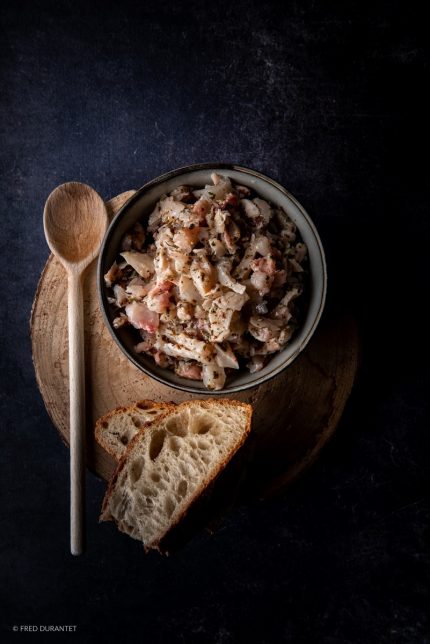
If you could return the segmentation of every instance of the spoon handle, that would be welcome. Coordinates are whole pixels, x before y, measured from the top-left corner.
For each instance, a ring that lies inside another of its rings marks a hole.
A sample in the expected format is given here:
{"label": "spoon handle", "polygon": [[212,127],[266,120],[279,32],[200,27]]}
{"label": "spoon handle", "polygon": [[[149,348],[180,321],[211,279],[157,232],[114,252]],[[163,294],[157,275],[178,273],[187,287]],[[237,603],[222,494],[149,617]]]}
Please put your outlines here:
{"label": "spoon handle", "polygon": [[85,383],[84,338],[83,292],[81,275],[70,271],[68,278],[68,326],[69,348],[69,381],[70,403],[70,526],[70,547],[72,555],[80,555],[84,549],[84,514],[85,492]]}

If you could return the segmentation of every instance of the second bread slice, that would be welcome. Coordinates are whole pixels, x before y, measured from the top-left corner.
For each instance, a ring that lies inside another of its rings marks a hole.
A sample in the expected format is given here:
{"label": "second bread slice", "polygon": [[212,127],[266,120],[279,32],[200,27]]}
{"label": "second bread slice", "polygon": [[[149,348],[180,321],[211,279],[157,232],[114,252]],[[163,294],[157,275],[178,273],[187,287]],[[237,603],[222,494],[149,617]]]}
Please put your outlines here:
{"label": "second bread slice", "polygon": [[114,458],[119,461],[126,449],[128,445],[134,437],[146,423],[175,408],[174,403],[159,403],[149,400],[143,400],[129,407],[121,407],[117,408],[103,416],[96,422],[95,431],[95,437],[98,443]]}

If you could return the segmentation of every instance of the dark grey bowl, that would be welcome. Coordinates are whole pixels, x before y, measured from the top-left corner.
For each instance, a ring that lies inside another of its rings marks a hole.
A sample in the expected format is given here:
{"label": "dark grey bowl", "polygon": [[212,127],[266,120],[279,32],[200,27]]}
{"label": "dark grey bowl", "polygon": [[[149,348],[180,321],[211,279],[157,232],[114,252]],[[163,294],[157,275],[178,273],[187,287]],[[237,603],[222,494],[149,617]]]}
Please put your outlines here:
{"label": "dark grey bowl", "polygon": [[[272,179],[253,170],[235,165],[214,163],[193,165],[175,170],[160,176],[147,183],[130,198],[111,222],[103,242],[98,263],[98,289],[101,308],[105,322],[119,348],[137,367],[151,377],[168,386],[193,393],[212,395],[223,395],[252,388],[268,380],[281,372],[295,359],[308,343],[317,326],[323,310],[326,295],[327,277],[324,251],[317,231],[310,217],[296,199],[284,188]],[[257,373],[251,374],[245,370],[241,370],[227,379],[225,388],[220,391],[209,391],[200,383],[179,377],[172,371],[158,367],[151,358],[134,352],[133,347],[137,342],[135,333],[132,329],[125,327],[115,331],[112,323],[115,315],[107,300],[107,294],[103,276],[109,269],[116,257],[122,237],[133,224],[149,215],[161,195],[170,191],[179,185],[184,184],[201,187],[210,182],[210,176],[213,171],[229,176],[237,183],[250,187],[264,198],[281,207],[298,227],[302,238],[308,248],[310,272],[308,290],[308,306],[302,323],[289,344],[280,352],[272,357],[267,366]]]}

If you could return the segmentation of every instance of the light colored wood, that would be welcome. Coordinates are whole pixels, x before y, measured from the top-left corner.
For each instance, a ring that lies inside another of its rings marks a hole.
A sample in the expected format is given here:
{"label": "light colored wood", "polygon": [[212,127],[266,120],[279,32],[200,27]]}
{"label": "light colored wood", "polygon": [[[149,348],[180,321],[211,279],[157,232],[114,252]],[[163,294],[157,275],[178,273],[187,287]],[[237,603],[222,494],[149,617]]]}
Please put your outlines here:
{"label": "light colored wood", "polygon": [[78,183],[67,183],[56,188],[49,196],[44,209],[44,227],[46,239],[50,248],[67,273],[68,295],[67,313],[68,341],[69,398],[70,474],[70,548],[73,555],[80,555],[84,549],[85,458],[85,362],[84,337],[83,280],[85,271],[97,255],[108,224],[108,217],[105,204],[98,194],[88,186]]}
{"label": "light colored wood", "polygon": [[[331,308],[325,313],[316,333],[304,353],[278,377],[251,391],[230,396],[251,403],[254,408],[253,431],[254,449],[246,470],[243,494],[263,497],[290,483],[314,461],[323,446],[334,432],[352,387],[358,366],[359,348],[356,325],[352,316],[343,310]],[[85,316],[86,380],[88,408],[86,463],[91,470],[107,481],[116,463],[94,440],[93,431],[95,420],[116,406],[125,406],[142,399],[177,402],[198,397],[169,388],[149,378],[130,363],[113,341],[102,320],[96,290],[96,265],[92,263],[84,288]],[[67,330],[65,272],[52,255],[48,260],[41,277],[34,302],[31,323],[33,357],[37,379],[47,410],[65,442],[69,443],[68,408]],[[106,203],[111,217],[134,192],[127,192]]]}
{"label": "light colored wood", "polygon": [[85,365],[83,299],[82,276],[71,271],[68,275],[68,316],[69,364],[70,436],[70,542],[71,554],[80,555],[84,551],[85,531],[84,525],[85,507]]}

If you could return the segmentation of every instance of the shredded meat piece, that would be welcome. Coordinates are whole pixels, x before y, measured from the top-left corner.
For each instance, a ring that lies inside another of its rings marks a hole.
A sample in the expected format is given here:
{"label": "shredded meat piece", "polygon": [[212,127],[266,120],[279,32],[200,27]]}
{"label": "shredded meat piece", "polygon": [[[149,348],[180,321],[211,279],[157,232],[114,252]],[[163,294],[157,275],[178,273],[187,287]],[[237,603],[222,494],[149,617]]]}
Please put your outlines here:
{"label": "shredded meat piece", "polygon": [[112,287],[115,282],[122,277],[122,272],[118,265],[116,261],[115,261],[109,270],[104,276],[105,283],[107,287]]}
{"label": "shredded meat piece", "polygon": [[149,292],[146,299],[146,304],[149,309],[158,313],[164,313],[168,309],[170,302],[170,297],[171,291],[174,285],[171,281],[163,281],[157,283]]}
{"label": "shredded meat piece", "polygon": [[150,351],[154,346],[156,339],[155,334],[149,334],[142,330],[141,331],[142,337],[144,338],[143,341],[134,346],[134,350],[138,353],[146,353]]}
{"label": "shredded meat piece", "polygon": [[164,353],[160,351],[155,351],[153,354],[154,360],[156,364],[163,368],[165,368],[168,366],[169,362],[168,356]]}
{"label": "shredded meat piece", "polygon": [[269,293],[271,289],[273,282],[273,277],[265,272],[257,270],[258,271],[253,272],[251,276],[250,281],[252,285],[260,295],[265,295]]}
{"label": "shredded meat piece", "polygon": [[129,324],[129,322],[128,318],[124,313],[120,313],[120,315],[113,320],[113,325],[115,329],[118,329],[128,324]]}
{"label": "shredded meat piece", "polygon": [[115,298],[116,304],[118,307],[122,307],[126,305],[128,302],[128,297],[126,292],[123,288],[123,287],[118,284],[114,284],[116,285],[113,287],[113,291]]}
{"label": "shredded meat piece", "polygon": [[238,207],[239,200],[237,195],[233,193],[229,192],[231,193],[228,193],[224,200],[222,201],[221,206],[222,209],[234,209]]}
{"label": "shredded meat piece", "polygon": [[211,202],[202,196],[193,206],[192,210],[196,214],[203,220],[204,216],[208,213],[211,208]]}
{"label": "shredded meat piece", "polygon": [[149,310],[148,306],[144,303],[133,302],[133,303],[127,305],[125,309],[125,313],[132,325],[138,329],[143,329],[151,333],[155,332],[159,325],[159,315],[155,312]]}
{"label": "shredded meat piece", "polygon": [[183,377],[194,380],[202,380],[202,367],[196,363],[190,362],[179,361],[175,368],[175,372],[181,377]]}
{"label": "shredded meat piece", "polygon": [[176,201],[188,203],[194,200],[194,197],[191,189],[189,186],[183,185],[184,186],[179,186],[173,190],[170,194]]}
{"label": "shredded meat piece", "polygon": [[267,274],[265,275],[274,276],[276,272],[276,264],[274,260],[270,257],[264,257],[259,259],[258,259],[251,262],[251,266],[252,270],[261,272]]}

